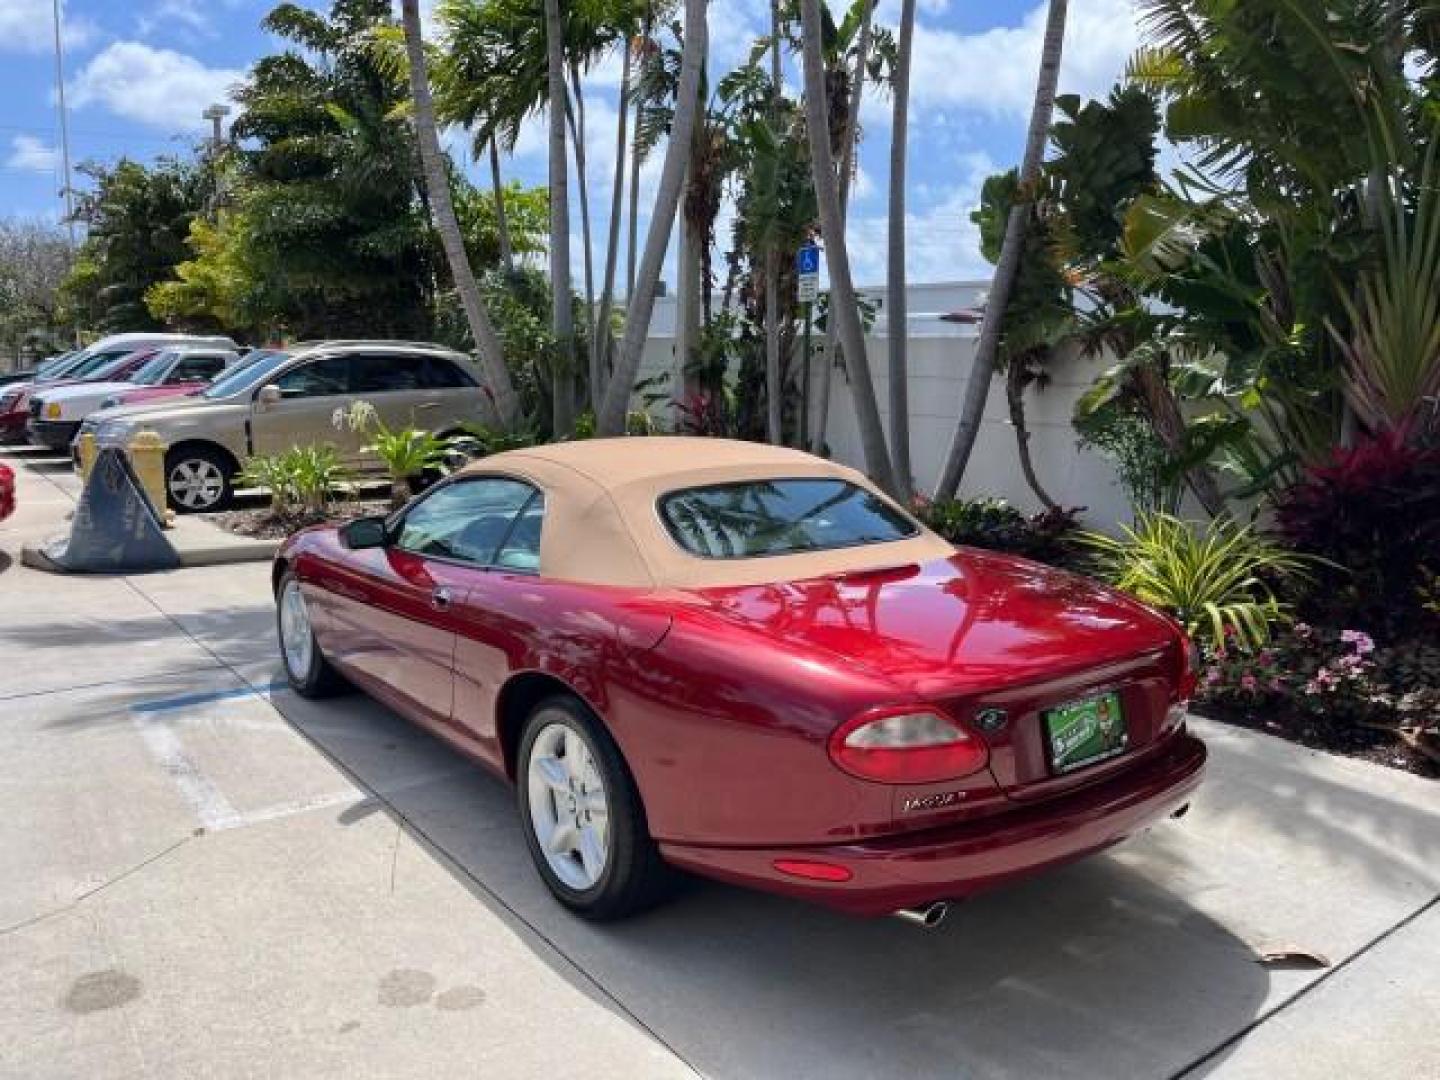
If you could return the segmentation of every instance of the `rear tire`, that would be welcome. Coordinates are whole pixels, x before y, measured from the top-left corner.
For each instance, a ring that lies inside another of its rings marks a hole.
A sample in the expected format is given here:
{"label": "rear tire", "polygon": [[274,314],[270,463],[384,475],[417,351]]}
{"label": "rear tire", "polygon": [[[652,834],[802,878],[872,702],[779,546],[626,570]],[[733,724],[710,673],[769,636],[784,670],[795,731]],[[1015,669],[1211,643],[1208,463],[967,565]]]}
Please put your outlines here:
{"label": "rear tire", "polygon": [[347,684],[323,655],[311,624],[308,605],[297,577],[288,571],[282,578],[276,594],[277,636],[289,685],[304,698],[317,699],[332,696],[346,689]]}
{"label": "rear tire", "polygon": [[527,844],[542,879],[559,902],[583,918],[599,921],[626,918],[651,906],[664,896],[667,872],[649,832],[643,805],[628,769],[614,741],[590,711],[573,697],[559,695],[542,701],[526,720],[517,757],[517,798]]}
{"label": "rear tire", "polygon": [[168,452],[165,459],[166,493],[168,504],[179,513],[211,512],[225,509],[233,500],[235,467],[225,454],[216,449],[201,445],[181,445]]}

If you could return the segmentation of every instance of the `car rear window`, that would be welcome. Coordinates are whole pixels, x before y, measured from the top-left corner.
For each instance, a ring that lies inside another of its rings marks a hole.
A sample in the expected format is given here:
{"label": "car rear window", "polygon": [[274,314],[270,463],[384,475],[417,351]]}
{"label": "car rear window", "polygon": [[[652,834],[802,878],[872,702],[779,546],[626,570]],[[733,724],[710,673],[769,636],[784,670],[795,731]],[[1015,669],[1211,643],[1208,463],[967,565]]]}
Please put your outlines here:
{"label": "car rear window", "polygon": [[871,492],[840,479],[770,479],[689,488],[667,494],[660,501],[660,516],[671,535],[686,552],[705,558],[747,558],[820,551],[902,540],[916,535],[919,529],[909,518]]}

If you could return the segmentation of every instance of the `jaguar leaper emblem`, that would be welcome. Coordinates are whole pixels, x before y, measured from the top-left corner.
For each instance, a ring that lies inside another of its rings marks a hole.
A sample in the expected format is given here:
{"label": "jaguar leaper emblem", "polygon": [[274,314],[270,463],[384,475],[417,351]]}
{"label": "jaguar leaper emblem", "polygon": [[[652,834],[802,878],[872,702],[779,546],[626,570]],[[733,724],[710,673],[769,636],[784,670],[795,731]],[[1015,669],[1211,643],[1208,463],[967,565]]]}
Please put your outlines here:
{"label": "jaguar leaper emblem", "polygon": [[987,707],[978,711],[975,716],[975,724],[983,732],[988,734],[997,732],[1004,727],[1008,720],[1008,715],[1004,709],[993,707]]}

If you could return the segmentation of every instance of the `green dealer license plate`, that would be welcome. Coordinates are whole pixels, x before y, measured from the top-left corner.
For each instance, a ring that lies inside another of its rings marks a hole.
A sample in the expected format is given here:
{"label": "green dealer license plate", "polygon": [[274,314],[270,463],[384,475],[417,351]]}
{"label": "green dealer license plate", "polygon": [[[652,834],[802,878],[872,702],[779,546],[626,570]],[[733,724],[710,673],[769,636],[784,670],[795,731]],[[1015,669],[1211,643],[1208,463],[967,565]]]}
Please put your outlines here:
{"label": "green dealer license plate", "polygon": [[1055,773],[1065,773],[1121,753],[1127,748],[1128,736],[1118,693],[1112,692],[1098,696],[1068,703],[1046,711],[1042,715],[1050,747],[1052,765]]}

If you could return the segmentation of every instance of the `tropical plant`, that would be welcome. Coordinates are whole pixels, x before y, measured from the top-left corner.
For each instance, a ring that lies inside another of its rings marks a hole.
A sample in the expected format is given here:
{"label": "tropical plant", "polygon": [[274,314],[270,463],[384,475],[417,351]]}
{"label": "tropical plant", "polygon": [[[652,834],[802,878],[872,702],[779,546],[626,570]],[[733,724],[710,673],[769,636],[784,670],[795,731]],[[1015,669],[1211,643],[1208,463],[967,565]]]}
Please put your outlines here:
{"label": "tropical plant", "polygon": [[342,486],[351,479],[351,473],[340,461],[338,453],[332,445],[295,447],[278,455],[258,455],[249,459],[237,475],[237,483],[241,486],[266,488],[270,493],[272,513],[282,517],[302,514],[311,519],[322,517]]}
{"label": "tropical plant", "polygon": [[1001,329],[1024,249],[1027,223],[1055,103],[1067,11],[1067,0],[1049,0],[1046,29],[1041,52],[1040,67],[1014,202],[1007,218],[1005,235],[998,258],[954,436],[936,490],[936,498],[953,499],[974,446],[998,357]]}
{"label": "tropical plant", "polygon": [[1273,628],[1291,620],[1291,605],[1280,597],[1282,586],[1300,584],[1309,579],[1313,561],[1263,538],[1253,527],[1221,518],[1199,526],[1160,512],[1141,515],[1133,526],[1122,527],[1118,538],[1090,531],[1079,538],[1092,555],[1097,574],[1124,591],[1175,616],[1195,639],[1218,649],[1232,637],[1241,647],[1258,648],[1269,640]]}
{"label": "tropical plant", "polygon": [[678,80],[675,113],[635,289],[628,306],[625,332],[610,383],[596,410],[596,433],[605,437],[623,433],[628,406],[649,327],[662,266],[683,188],[699,106],[699,86],[708,40],[706,0],[685,0],[684,49]]}
{"label": "tropical plant", "polygon": [[504,359],[504,348],[492,322],[471,267],[451,196],[450,179],[438,138],[421,29],[418,0],[401,0],[415,126],[428,204],[487,379],[487,400],[493,407],[498,424],[507,428],[519,421],[519,402]]}
{"label": "tropical plant", "polygon": [[807,123],[818,208],[831,284],[832,304],[856,412],[866,471],[879,486],[890,493],[898,489],[874,391],[845,240],[845,230],[831,144],[822,50],[822,26],[819,0],[800,0],[803,31],[803,64]]}
{"label": "tropical plant", "polygon": [[[908,146],[909,87],[916,4],[915,0],[902,0],[896,69],[892,91],[893,103],[889,187],[889,235],[886,294],[889,307],[888,359],[887,374],[891,453],[899,498],[910,499],[912,492],[908,390],[908,311],[906,299],[906,158]],[[1053,505],[1047,495],[1043,500],[1048,506]],[[1028,445],[1028,440],[1022,439],[1022,446]]]}
{"label": "tropical plant", "polygon": [[1329,462],[1307,468],[1301,481],[1280,494],[1277,501],[1277,520],[1284,539],[1294,547],[1323,557],[1328,561],[1317,568],[1318,583],[1307,603],[1315,617],[1373,627],[1390,637],[1419,630],[1426,622],[1437,623],[1425,609],[1424,594],[1428,574],[1440,571],[1440,450],[1425,450],[1407,444],[1403,431],[1393,430],[1334,451]]}
{"label": "tropical plant", "polygon": [[1077,562],[1080,508],[1047,510],[1027,516],[1002,498],[941,501],[916,498],[912,504],[915,513],[926,525],[951,543],[1008,552],[1054,565],[1067,566]]}
{"label": "tropical plant", "polygon": [[293,461],[284,455],[257,455],[250,458],[236,476],[236,483],[238,487],[264,489],[269,492],[271,513],[278,516],[292,512],[297,504],[297,497],[294,487],[294,474]]}

